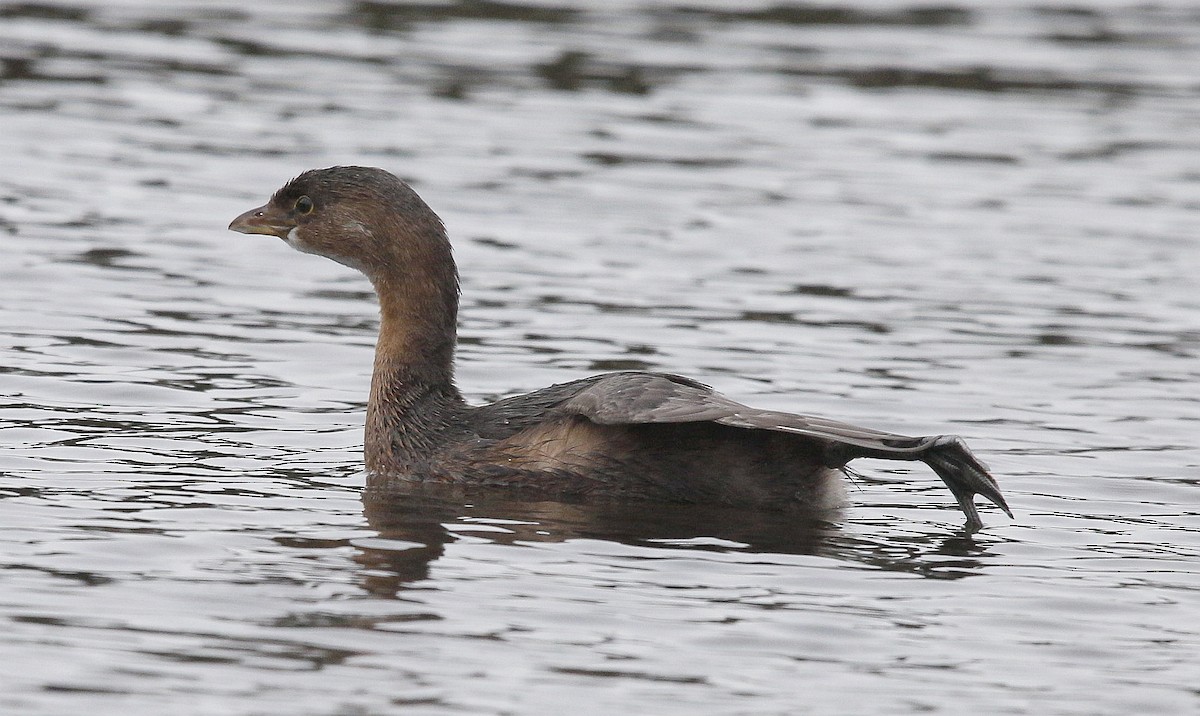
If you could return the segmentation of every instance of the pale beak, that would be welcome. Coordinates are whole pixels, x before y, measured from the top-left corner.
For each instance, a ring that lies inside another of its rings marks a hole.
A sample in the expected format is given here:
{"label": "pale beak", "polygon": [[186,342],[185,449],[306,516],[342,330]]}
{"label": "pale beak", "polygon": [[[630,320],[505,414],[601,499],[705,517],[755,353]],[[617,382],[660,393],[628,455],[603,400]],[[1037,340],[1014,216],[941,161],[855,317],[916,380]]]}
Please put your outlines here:
{"label": "pale beak", "polygon": [[235,218],[228,227],[230,230],[246,234],[259,234],[276,236],[282,239],[286,239],[290,231],[296,227],[296,222],[271,205],[271,203],[248,211]]}

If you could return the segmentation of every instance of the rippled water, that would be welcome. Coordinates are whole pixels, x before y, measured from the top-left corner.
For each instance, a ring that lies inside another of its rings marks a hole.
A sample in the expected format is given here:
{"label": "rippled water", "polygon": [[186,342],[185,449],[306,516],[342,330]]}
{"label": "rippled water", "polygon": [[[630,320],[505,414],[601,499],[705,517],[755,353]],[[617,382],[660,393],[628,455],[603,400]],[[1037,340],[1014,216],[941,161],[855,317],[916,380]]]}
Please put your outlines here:
{"label": "rippled water", "polygon": [[[1200,14],[1186,2],[902,6],[865,0],[830,6],[690,0],[684,2],[156,3],[129,1],[0,4],[0,503],[0,712],[18,714],[427,714],[1192,713],[1199,707],[1200,607],[1198,220],[1200,216]],[[449,224],[464,278],[460,383],[472,399],[492,398],[615,368],[665,369],[693,375],[744,401],[913,433],[961,432],[997,472],[1017,519],[985,510],[986,530],[966,539],[951,496],[930,471],[864,461],[851,504],[834,525],[723,509],[521,503],[503,495],[426,495],[398,505],[361,502],[361,425],[376,321],[367,283],[340,265],[293,253],[276,240],[227,233],[225,224],[302,169],[338,163],[379,164],[409,179]]]}

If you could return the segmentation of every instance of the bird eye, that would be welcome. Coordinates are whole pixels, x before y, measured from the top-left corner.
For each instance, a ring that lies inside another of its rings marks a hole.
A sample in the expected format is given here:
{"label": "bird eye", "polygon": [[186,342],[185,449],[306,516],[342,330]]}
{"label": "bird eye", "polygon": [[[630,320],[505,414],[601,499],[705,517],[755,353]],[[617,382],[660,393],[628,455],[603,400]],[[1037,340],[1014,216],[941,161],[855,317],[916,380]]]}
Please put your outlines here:
{"label": "bird eye", "polygon": [[298,214],[305,215],[309,214],[314,210],[314,205],[311,199],[306,195],[298,198],[296,201],[294,206],[295,210]]}

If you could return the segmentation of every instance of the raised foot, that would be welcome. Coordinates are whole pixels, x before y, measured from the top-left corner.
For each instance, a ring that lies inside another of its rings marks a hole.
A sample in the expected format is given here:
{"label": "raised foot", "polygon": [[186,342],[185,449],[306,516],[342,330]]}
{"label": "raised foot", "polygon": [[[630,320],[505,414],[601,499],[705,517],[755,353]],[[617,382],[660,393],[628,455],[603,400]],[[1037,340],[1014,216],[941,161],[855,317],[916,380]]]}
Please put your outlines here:
{"label": "raised foot", "polygon": [[920,456],[943,480],[954,495],[967,520],[966,525],[967,532],[975,532],[983,526],[973,499],[973,495],[980,494],[1000,508],[1011,518],[1013,515],[1000,491],[999,486],[986,467],[970,450],[958,435],[937,436]]}

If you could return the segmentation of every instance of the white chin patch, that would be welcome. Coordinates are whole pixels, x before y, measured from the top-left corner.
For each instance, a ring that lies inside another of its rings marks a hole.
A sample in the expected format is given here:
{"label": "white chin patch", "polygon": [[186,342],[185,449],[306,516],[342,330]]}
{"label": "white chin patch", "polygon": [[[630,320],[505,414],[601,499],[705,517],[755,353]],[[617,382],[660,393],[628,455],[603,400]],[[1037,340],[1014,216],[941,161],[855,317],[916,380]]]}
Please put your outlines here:
{"label": "white chin patch", "polygon": [[299,227],[292,227],[284,239],[286,243],[296,250],[307,253],[313,253],[299,237],[298,232]]}
{"label": "white chin patch", "polygon": [[364,273],[366,273],[361,263],[348,258],[325,254],[316,251],[301,240],[298,234],[299,227],[293,227],[288,233],[284,239],[287,244],[293,248],[301,252],[316,255],[324,256],[346,266]]}

